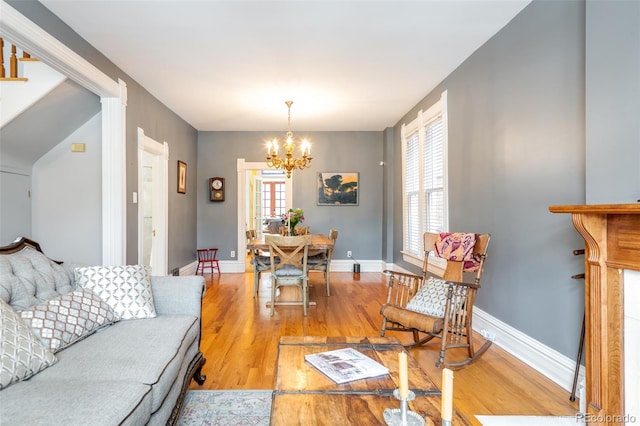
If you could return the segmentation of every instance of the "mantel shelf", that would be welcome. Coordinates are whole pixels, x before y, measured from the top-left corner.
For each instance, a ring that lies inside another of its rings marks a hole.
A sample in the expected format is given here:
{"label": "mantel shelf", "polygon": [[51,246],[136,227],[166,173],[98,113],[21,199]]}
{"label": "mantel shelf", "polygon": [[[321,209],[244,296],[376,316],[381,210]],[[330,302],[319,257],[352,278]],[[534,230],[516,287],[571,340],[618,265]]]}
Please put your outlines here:
{"label": "mantel shelf", "polygon": [[612,214],[640,214],[640,203],[636,204],[607,204],[585,205],[562,205],[550,206],[549,210],[554,213],[589,213]]}

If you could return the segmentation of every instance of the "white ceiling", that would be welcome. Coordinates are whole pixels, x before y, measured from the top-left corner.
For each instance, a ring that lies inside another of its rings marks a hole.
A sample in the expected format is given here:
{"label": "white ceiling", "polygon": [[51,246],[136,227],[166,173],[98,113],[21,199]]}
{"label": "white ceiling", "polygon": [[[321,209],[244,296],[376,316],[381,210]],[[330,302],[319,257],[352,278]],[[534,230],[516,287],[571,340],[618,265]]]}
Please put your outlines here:
{"label": "white ceiling", "polygon": [[286,100],[292,100],[292,130],[320,131],[363,130],[379,131],[394,124],[471,54],[512,19],[531,0],[313,1],[270,1],[72,0],[39,0],[49,9],[163,103],[198,130],[286,130]]}

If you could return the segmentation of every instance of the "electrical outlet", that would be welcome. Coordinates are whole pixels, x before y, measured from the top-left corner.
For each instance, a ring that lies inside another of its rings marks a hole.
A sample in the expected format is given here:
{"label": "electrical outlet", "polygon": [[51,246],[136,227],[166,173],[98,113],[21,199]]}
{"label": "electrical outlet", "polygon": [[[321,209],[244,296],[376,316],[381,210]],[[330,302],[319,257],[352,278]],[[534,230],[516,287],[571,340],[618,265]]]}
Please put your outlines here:
{"label": "electrical outlet", "polygon": [[232,250],[230,253],[230,257],[233,258],[235,258],[235,251]]}
{"label": "electrical outlet", "polygon": [[347,257],[350,258],[352,257],[352,251],[347,251]]}

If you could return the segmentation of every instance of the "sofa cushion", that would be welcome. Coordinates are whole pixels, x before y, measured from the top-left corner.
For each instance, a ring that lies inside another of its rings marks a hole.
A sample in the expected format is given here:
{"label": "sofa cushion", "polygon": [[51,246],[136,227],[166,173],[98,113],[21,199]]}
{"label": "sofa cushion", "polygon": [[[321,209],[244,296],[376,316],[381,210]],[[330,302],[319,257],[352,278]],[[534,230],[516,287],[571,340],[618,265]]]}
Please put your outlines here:
{"label": "sofa cushion", "polygon": [[0,256],[0,298],[16,310],[27,309],[36,304],[65,294],[75,289],[73,271],[66,268],[54,262],[40,252],[30,247],[25,247],[20,251]]}
{"label": "sofa cushion", "polygon": [[180,315],[167,315],[149,319],[140,319],[118,322],[93,334],[90,338],[80,341],[56,354],[60,361],[55,369],[44,370],[38,377],[39,380],[81,380],[85,378],[92,378],[96,380],[131,380],[152,386],[152,412],[155,412],[164,400],[172,384],[176,381],[187,350],[195,341],[196,347],[200,331],[198,318],[192,316]]}
{"label": "sofa cushion", "polygon": [[100,328],[110,324],[117,320],[116,314],[111,307],[92,291],[88,289],[80,289],[59,297],[34,306],[30,309],[18,312],[23,320],[40,340],[51,351],[56,352],[91,334]]}
{"label": "sofa cushion", "polygon": [[120,319],[150,318],[156,317],[149,275],[147,268],[141,265],[126,265],[122,266],[97,266],[77,268],[75,274],[77,285],[81,287],[91,289],[112,307]]}
{"label": "sofa cushion", "polygon": [[54,364],[57,360],[54,354],[45,347],[36,337],[15,311],[4,301],[0,299],[0,391],[13,383],[26,379]]}
{"label": "sofa cushion", "polygon": [[1,395],[0,412],[0,423],[8,425],[29,425],[38,426],[61,425],[69,426],[132,425],[144,425],[148,423],[151,413],[151,386],[125,380],[117,381],[99,380],[89,377],[83,380],[42,380],[36,375],[32,380],[18,383],[3,391]]}

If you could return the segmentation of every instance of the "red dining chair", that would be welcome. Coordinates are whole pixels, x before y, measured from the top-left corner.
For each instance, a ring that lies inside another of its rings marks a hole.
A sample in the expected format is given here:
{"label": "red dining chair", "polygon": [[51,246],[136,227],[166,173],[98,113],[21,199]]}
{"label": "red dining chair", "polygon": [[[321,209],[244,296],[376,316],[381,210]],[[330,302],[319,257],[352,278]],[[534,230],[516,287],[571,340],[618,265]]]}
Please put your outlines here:
{"label": "red dining chair", "polygon": [[209,269],[212,274],[214,270],[218,270],[218,275],[220,275],[219,261],[217,257],[218,248],[206,248],[204,249],[197,249],[198,263],[196,271],[196,275],[204,275],[206,268],[210,268]]}

